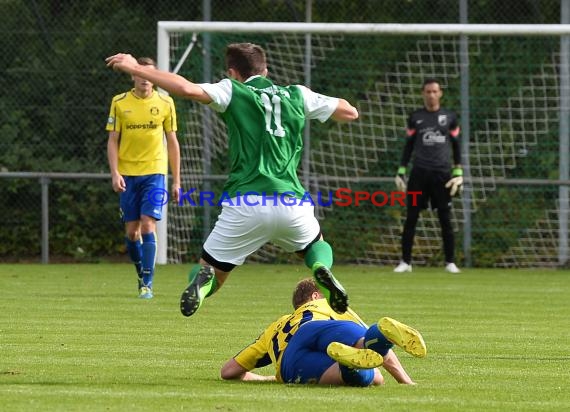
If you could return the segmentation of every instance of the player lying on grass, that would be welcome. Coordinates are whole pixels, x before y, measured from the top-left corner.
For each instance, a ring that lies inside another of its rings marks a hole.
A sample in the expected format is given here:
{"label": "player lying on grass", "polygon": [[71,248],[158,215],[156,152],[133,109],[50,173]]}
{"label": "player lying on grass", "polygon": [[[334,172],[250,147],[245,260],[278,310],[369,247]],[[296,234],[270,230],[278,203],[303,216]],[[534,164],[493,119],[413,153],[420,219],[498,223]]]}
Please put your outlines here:
{"label": "player lying on grass", "polygon": [[[377,367],[382,366],[401,384],[414,384],[391,347],[395,344],[414,356],[425,357],[427,350],[421,334],[410,327],[390,318],[385,317],[369,328],[350,307],[345,314],[338,314],[331,309],[313,279],[304,279],[297,284],[293,294],[293,304],[295,311],[291,314],[282,316],[268,327],[255,341],[225,363],[221,370],[221,377],[226,380],[237,379],[247,381],[270,380],[288,383],[359,386],[380,385],[384,383],[384,378]],[[250,372],[256,368],[266,366],[272,363],[276,370],[275,376],[265,376]]]}

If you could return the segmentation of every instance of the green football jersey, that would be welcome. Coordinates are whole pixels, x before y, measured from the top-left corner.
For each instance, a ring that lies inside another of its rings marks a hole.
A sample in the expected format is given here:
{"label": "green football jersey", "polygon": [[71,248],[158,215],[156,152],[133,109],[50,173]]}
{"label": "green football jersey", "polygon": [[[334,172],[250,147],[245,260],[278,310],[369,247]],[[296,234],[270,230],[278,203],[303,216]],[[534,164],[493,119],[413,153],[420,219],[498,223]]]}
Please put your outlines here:
{"label": "green football jersey", "polygon": [[226,124],[229,140],[230,173],[223,191],[233,198],[237,193],[255,192],[259,194],[267,194],[291,192],[302,198],[305,190],[298,177],[297,172],[303,149],[303,131],[305,123],[304,103],[301,91],[297,86],[280,87],[275,85],[266,78],[258,76],[245,83],[232,80],[232,96],[227,109],[221,114]]}

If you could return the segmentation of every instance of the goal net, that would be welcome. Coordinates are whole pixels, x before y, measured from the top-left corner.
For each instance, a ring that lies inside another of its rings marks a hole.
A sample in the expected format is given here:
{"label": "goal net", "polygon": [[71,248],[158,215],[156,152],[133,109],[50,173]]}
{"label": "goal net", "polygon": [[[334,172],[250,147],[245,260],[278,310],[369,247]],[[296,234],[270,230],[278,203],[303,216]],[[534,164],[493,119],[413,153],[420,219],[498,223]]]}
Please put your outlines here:
{"label": "goal net", "polygon": [[[365,25],[348,24],[159,22],[158,66],[178,73],[197,83],[224,79],[224,47],[231,42],[253,42],[261,45],[267,52],[270,78],[277,84],[307,84],[317,92],[345,98],[359,109],[360,119],[348,124],[314,122],[308,126],[306,151],[299,173],[310,193],[329,193],[341,188],[370,192],[395,190],[393,179],[402,153],[407,115],[422,105],[420,88],[424,78],[437,77],[444,89],[442,105],[458,113],[461,126],[466,183],[463,198],[453,199],[453,217],[458,263],[464,258],[477,266],[527,267],[565,265],[568,253],[568,216],[567,168],[559,167],[559,160],[567,163],[568,139],[567,121],[560,121],[568,111],[568,58],[564,38],[570,31],[564,26]],[[326,240],[333,244],[336,262],[391,265],[400,261],[400,240],[405,211],[401,206],[378,207],[365,202],[358,205],[316,207]],[[176,98],[182,161],[182,187],[220,193],[228,168],[226,128],[215,112],[194,102]],[[170,204],[162,236],[161,263],[192,261],[199,257],[201,246],[219,212],[218,208]],[[413,252],[415,264],[441,265],[443,258],[437,213],[425,210],[418,224]],[[268,244],[249,261],[282,262],[295,258]]]}

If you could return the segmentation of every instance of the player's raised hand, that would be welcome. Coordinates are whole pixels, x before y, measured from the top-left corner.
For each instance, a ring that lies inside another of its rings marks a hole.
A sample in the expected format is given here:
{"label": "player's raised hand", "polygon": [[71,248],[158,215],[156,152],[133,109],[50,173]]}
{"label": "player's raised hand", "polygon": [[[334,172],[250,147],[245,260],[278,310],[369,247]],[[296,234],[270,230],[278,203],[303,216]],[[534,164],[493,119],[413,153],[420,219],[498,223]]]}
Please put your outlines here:
{"label": "player's raised hand", "polygon": [[133,68],[138,64],[136,59],[130,54],[119,53],[112,56],[110,56],[105,59],[107,66],[111,68],[116,71],[120,71],[129,72],[129,69]]}

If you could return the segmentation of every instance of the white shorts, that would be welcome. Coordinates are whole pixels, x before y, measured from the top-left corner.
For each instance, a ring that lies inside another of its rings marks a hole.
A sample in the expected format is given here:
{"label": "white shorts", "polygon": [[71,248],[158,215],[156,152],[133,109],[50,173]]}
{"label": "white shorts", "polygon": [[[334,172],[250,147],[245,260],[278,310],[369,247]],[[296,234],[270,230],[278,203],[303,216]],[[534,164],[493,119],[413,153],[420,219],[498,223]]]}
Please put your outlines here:
{"label": "white shorts", "polygon": [[222,210],[214,227],[203,246],[204,250],[217,261],[241,266],[249,255],[255,252],[265,244],[270,242],[282,248],[288,252],[302,251],[320,234],[320,225],[314,214],[314,206],[307,201],[300,205],[287,205],[281,202],[262,204],[262,197],[248,195],[248,205],[242,202],[238,204],[236,198],[231,199],[233,205],[223,205]]}

